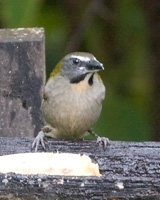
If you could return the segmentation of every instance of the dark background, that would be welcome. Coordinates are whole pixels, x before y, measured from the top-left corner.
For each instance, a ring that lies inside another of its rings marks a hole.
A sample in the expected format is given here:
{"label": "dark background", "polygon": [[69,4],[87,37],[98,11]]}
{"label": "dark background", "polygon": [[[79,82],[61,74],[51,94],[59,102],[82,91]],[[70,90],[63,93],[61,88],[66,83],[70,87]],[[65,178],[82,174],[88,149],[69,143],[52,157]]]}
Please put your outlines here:
{"label": "dark background", "polygon": [[160,46],[160,2],[156,0],[85,0],[0,0],[0,28],[42,27],[45,29],[46,47],[46,68],[48,76],[57,62],[67,53],[74,51],[85,51],[93,53],[97,59],[103,63],[105,68],[101,75],[107,90],[106,98],[103,104],[103,109],[101,117],[94,127],[97,133],[108,137],[112,140],[131,140],[135,141],[152,140],[160,140]]}

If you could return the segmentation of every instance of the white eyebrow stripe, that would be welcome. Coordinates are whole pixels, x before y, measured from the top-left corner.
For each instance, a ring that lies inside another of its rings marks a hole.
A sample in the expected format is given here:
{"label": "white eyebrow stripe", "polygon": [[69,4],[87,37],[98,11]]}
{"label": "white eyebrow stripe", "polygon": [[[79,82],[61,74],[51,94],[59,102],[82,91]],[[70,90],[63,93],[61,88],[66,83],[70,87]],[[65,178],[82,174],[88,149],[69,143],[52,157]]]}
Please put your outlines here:
{"label": "white eyebrow stripe", "polygon": [[83,56],[76,55],[76,56],[73,55],[70,57],[80,59],[81,61],[85,61],[86,62],[92,60],[90,58]]}

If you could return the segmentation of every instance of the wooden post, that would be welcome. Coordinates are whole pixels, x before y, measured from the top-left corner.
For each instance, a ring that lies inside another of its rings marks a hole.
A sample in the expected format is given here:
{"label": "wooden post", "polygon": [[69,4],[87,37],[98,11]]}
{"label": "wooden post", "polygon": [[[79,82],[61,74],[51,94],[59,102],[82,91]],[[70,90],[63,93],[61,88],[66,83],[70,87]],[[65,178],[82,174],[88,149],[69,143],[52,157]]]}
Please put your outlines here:
{"label": "wooden post", "polygon": [[[0,174],[0,200],[5,199],[13,199],[24,200],[33,199],[38,200],[53,199],[60,200],[64,199],[71,200],[88,200],[124,199],[145,199],[160,200],[160,143],[152,142],[110,142],[110,144],[105,151],[94,141],[87,140],[75,141],[48,140],[47,147],[47,151],[52,152],[65,152],[85,154],[89,156],[95,162],[99,164],[100,171],[102,175],[101,177],[82,177],[72,176],[68,177],[62,176],[28,175],[12,174],[14,173],[4,174]],[[34,140],[31,138],[14,138],[0,137],[0,155],[29,152],[31,151],[31,144]],[[41,147],[38,151],[42,151]]]}
{"label": "wooden post", "polygon": [[42,88],[44,84],[45,78],[45,65],[44,42],[44,30],[41,28],[28,28],[24,29],[23,28],[19,29],[1,29],[0,32],[0,136],[34,136],[40,130],[41,124],[41,114],[40,110],[42,95]]}

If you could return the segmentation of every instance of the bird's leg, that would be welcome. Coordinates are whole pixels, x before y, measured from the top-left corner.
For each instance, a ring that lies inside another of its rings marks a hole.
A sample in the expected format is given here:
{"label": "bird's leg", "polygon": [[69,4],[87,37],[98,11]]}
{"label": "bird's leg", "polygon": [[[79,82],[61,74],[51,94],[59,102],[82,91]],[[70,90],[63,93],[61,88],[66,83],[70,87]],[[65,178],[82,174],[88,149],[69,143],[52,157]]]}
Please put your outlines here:
{"label": "bird's leg", "polygon": [[109,143],[109,139],[105,137],[101,137],[95,133],[92,129],[89,129],[88,132],[97,139],[97,143],[102,145],[104,149],[106,148]]}
{"label": "bird's leg", "polygon": [[40,144],[41,144],[44,150],[46,149],[45,146],[45,140],[44,142],[45,137],[45,133],[51,132],[53,130],[48,126],[44,126],[42,129],[37,135],[32,144],[32,149],[36,148],[35,149],[35,151],[36,153]]}

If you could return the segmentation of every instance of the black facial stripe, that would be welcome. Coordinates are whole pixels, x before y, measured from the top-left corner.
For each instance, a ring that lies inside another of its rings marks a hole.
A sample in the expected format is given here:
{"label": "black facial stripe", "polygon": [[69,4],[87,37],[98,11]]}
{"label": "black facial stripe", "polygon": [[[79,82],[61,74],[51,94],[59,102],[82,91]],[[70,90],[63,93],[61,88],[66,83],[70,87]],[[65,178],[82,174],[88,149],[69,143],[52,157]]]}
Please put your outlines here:
{"label": "black facial stripe", "polygon": [[84,74],[83,74],[80,76],[75,77],[70,80],[70,83],[74,84],[78,83],[83,80],[84,80],[87,74],[88,73]]}
{"label": "black facial stripe", "polygon": [[94,73],[93,72],[90,78],[89,77],[88,83],[91,87],[93,84]]}

